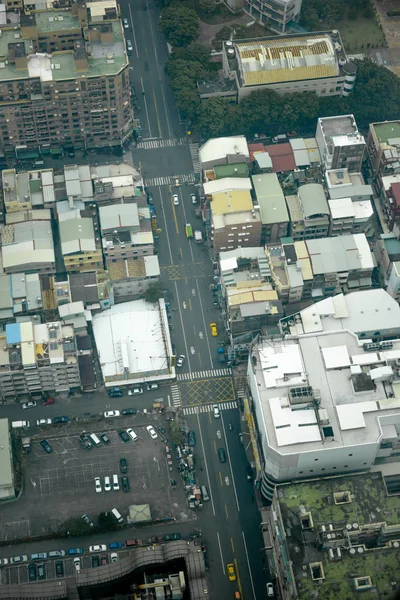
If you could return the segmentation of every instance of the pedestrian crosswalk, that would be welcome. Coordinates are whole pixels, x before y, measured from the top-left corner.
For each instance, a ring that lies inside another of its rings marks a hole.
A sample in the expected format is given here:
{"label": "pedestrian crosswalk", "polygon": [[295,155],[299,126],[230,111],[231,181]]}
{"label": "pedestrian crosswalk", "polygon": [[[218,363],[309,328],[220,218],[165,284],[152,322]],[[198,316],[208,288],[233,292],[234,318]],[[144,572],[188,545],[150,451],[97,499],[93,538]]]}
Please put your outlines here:
{"label": "pedestrian crosswalk", "polygon": [[199,144],[194,143],[190,143],[189,146],[191,156],[194,170],[194,172],[200,174],[201,172],[201,166],[199,158]]}
{"label": "pedestrian crosswalk", "polygon": [[232,372],[231,368],[223,368],[219,369],[216,369],[186,373],[177,373],[177,381],[186,381],[196,379],[208,379],[214,377],[222,377],[231,376]]}
{"label": "pedestrian crosswalk", "polygon": [[133,157],[132,152],[129,148],[123,156],[123,162],[133,167],[134,165]]}
{"label": "pedestrian crosswalk", "polygon": [[171,390],[173,406],[177,408],[181,406],[181,398],[180,391],[178,385],[174,384],[175,385],[171,385]]}
{"label": "pedestrian crosswalk", "polygon": [[145,185],[149,187],[156,186],[170,185],[174,185],[177,178],[180,184],[191,184],[195,183],[195,178],[194,173],[190,173],[186,174],[174,176],[162,176],[158,177],[146,178],[144,180]]}
{"label": "pedestrian crosswalk", "polygon": [[161,139],[158,138],[141,140],[143,141],[138,142],[136,148],[139,149],[150,149],[163,148],[168,147],[181,146],[186,144],[186,138],[182,137],[177,138]]}
{"label": "pedestrian crosswalk", "polygon": [[[207,404],[208,405],[203,405],[186,407],[182,410],[184,415],[204,413],[211,412],[213,405]],[[237,409],[237,401],[229,401],[227,402],[219,402],[217,403],[219,410],[226,410]]]}

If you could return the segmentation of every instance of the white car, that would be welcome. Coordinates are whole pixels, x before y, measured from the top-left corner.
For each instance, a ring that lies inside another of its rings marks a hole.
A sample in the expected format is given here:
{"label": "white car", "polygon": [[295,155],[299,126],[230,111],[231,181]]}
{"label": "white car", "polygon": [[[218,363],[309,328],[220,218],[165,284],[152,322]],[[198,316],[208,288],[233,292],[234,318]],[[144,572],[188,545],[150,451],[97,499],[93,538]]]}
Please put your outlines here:
{"label": "white car", "polygon": [[112,411],[108,411],[104,412],[104,416],[105,418],[118,417],[120,416],[120,411],[118,410],[110,410]]}
{"label": "white car", "polygon": [[52,420],[49,418],[45,419],[43,419],[37,420],[37,426],[47,425],[51,425],[52,424]]}
{"label": "white car", "polygon": [[2,558],[4,559],[0,559],[0,566],[6,566],[8,563],[9,562],[7,558]]}
{"label": "white car", "polygon": [[126,30],[127,29],[129,28],[129,24],[127,18],[123,18],[122,20],[123,24],[123,26]]}
{"label": "white car", "polygon": [[215,418],[220,418],[220,411],[218,405],[213,405],[212,410],[213,408],[213,414]]}
{"label": "white car", "polygon": [[127,40],[126,43],[127,45],[127,49],[128,53],[132,53],[133,52],[133,48],[132,43],[130,40]]}
{"label": "white car", "polygon": [[115,563],[118,562],[119,558],[118,559],[118,554],[115,552],[114,552],[110,554],[111,563]]}
{"label": "white car", "polygon": [[26,555],[20,555],[10,558],[10,564],[17,564],[25,562],[29,561],[28,560],[28,556]]}
{"label": "white car", "polygon": [[89,547],[89,552],[103,552],[107,550],[107,546],[104,544],[96,544],[98,545],[93,545]]}
{"label": "white car", "polygon": [[266,584],[267,590],[267,596],[269,597],[273,597],[274,595],[274,588],[272,583],[270,582]]}
{"label": "white car", "polygon": [[191,200],[192,204],[197,204],[197,199],[195,194],[191,194]]}
{"label": "white car", "polygon": [[37,405],[36,401],[29,401],[22,404],[22,409],[27,409],[32,408],[37,406]]}
{"label": "white car", "polygon": [[150,425],[146,427],[146,429],[152,439],[156,439],[158,436],[154,428]]}
{"label": "white car", "polygon": [[174,194],[173,197],[173,204],[176,206],[180,205],[179,204],[179,198],[177,194]]}
{"label": "white car", "polygon": [[143,389],[140,387],[136,387],[132,389],[129,389],[128,391],[128,395],[138,395],[143,394]]}
{"label": "white car", "polygon": [[95,487],[96,493],[98,493],[102,492],[102,489],[100,477],[95,477],[94,479],[95,483]]}
{"label": "white car", "polygon": [[107,476],[104,479],[104,487],[105,491],[111,491],[112,487],[110,478],[111,477]]}
{"label": "white car", "polygon": [[180,355],[177,360],[176,366],[179,368],[181,368],[183,365],[185,361],[185,357],[184,355]]}
{"label": "white car", "polygon": [[136,434],[132,428],[130,428],[126,430],[127,433],[133,441],[136,441],[138,438],[137,434]]}
{"label": "white car", "polygon": [[81,561],[79,557],[75,557],[73,560],[74,565],[76,572],[80,572],[81,568]]}

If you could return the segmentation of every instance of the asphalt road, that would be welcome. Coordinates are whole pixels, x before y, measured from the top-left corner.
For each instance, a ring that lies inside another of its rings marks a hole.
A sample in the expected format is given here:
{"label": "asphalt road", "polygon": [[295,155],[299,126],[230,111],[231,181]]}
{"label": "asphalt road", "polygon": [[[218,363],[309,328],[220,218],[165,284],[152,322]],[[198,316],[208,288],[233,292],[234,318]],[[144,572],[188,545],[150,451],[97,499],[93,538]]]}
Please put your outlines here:
{"label": "asphalt road", "polygon": [[[170,186],[174,176],[188,177],[194,171],[188,145],[182,138],[186,132],[179,122],[179,116],[164,70],[164,64],[168,54],[165,40],[159,28],[159,12],[153,0],[139,0],[134,4],[121,0],[122,17],[127,17],[132,29],[126,31],[126,38],[132,40],[133,52],[131,59],[134,83],[139,105],[143,141],[133,151],[134,164],[141,164],[143,176],[154,197],[158,226],[161,230],[159,246],[159,257],[162,273],[163,287],[170,291],[172,299],[172,335],[177,353],[186,355],[186,362],[181,372],[190,374],[206,370],[212,373],[221,366],[218,361],[217,349],[224,336],[222,313],[213,307],[213,300],[209,287],[213,280],[212,264],[206,247],[185,238],[185,224],[191,222],[193,229],[202,229],[202,222],[195,217],[196,206],[191,203],[190,193],[197,193],[193,185]],[[265,585],[270,576],[262,560],[262,537],[260,527],[260,514],[256,505],[253,485],[245,479],[247,460],[243,445],[239,443],[240,415],[239,410],[222,410],[220,419],[215,419],[210,412],[187,415],[187,426],[196,432],[197,443],[195,456],[198,479],[208,487],[210,500],[197,515],[197,523],[202,532],[208,550],[209,564],[210,597],[231,600],[236,590],[240,590],[244,599],[265,598]],[[238,577],[236,582],[228,582],[226,566],[229,562],[235,565]],[[219,462],[217,450],[220,446],[226,450],[227,462],[223,464]],[[211,337],[210,322],[217,322],[219,337]],[[175,192],[179,198],[179,206],[174,206],[172,196]],[[228,423],[233,425],[233,431],[229,430]]]}

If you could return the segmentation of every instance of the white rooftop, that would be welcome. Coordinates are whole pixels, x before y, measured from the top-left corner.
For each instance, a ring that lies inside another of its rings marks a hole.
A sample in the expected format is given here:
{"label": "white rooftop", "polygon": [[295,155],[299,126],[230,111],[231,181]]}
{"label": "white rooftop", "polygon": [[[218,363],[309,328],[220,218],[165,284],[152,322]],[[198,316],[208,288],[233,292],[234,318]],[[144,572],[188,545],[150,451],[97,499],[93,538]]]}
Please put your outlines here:
{"label": "white rooftop", "polygon": [[251,180],[248,178],[243,178],[227,177],[212,181],[205,182],[203,185],[205,195],[211,195],[228,190],[251,190],[252,188]]}
{"label": "white rooftop", "polygon": [[242,135],[238,136],[225,137],[217,138],[213,138],[209,140],[204,144],[203,144],[199,150],[199,159],[202,164],[212,161],[217,161],[221,159],[225,159],[228,155],[242,155],[250,158],[246,137]]}

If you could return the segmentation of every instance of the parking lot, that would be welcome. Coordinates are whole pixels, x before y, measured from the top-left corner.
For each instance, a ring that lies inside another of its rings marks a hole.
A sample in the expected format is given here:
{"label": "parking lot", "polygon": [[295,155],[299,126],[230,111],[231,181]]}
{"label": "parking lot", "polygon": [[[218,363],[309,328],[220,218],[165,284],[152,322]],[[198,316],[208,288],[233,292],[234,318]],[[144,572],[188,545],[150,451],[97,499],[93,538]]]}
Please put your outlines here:
{"label": "parking lot", "polygon": [[[167,425],[160,414],[107,419],[91,424],[92,430],[85,424],[86,432],[99,434],[105,431],[111,443],[85,450],[80,443],[79,436],[83,430],[77,425],[75,429],[62,427],[56,432],[51,428],[43,427],[40,434],[31,440],[32,452],[25,456],[25,478],[24,489],[21,500],[3,507],[0,535],[3,540],[35,536],[55,532],[61,523],[70,517],[75,517],[86,513],[95,521],[101,512],[108,511],[116,507],[125,519],[128,505],[149,503],[153,519],[172,516],[178,519],[187,517],[187,508],[182,487],[171,488],[170,479],[176,479],[176,472],[169,471],[165,455],[165,435],[160,434],[158,427]],[[121,477],[119,458],[127,458],[130,492],[123,493],[121,483],[119,491],[104,491],[104,477],[116,474]],[[124,443],[118,434],[118,429],[132,427],[139,439]],[[154,425],[159,437],[153,441],[145,429],[146,425]],[[53,452],[47,455],[39,442],[46,438],[52,446]],[[100,477],[103,491],[96,494],[94,477]]]}

